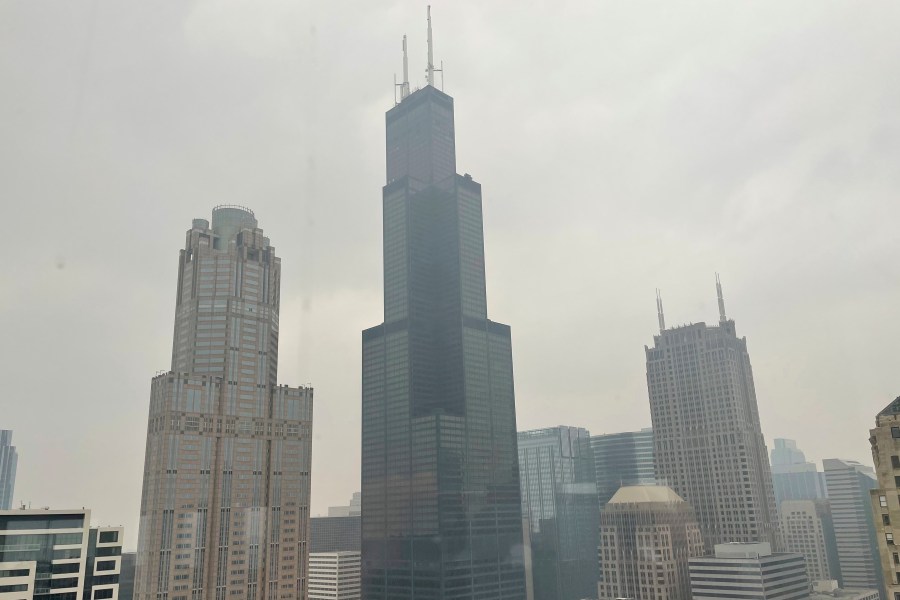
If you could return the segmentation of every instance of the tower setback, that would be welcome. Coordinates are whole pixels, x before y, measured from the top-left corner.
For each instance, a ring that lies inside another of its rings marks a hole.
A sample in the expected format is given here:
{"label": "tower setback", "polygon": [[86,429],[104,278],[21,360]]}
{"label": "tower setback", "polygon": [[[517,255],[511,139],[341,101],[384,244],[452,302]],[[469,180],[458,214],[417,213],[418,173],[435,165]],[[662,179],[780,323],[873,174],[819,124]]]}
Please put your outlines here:
{"label": "tower setback", "polygon": [[152,379],[135,587],[136,599],[180,598],[196,600],[298,600],[306,598],[312,413],[312,388],[290,387],[276,384],[281,263],[249,208],[224,206],[214,208],[211,222],[195,218],[180,254],[171,370]]}
{"label": "tower setback", "polygon": [[453,98],[429,85],[402,98],[386,115],[386,184],[383,189],[384,279],[384,323],[362,332],[362,587],[365,600],[412,598],[423,600],[437,598],[525,599],[525,582],[510,327],[487,319],[481,185],[468,176],[456,174]]}

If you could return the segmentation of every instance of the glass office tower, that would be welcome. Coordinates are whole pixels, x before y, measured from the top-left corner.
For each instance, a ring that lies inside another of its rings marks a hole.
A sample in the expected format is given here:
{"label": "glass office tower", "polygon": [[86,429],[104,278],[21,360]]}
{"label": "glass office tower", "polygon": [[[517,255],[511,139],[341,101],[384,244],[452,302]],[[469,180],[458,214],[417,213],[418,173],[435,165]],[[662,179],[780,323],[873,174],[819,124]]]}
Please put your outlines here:
{"label": "glass office tower", "polygon": [[362,418],[362,561],[363,597],[367,599],[436,598],[525,599],[525,582],[510,327],[487,319],[482,220],[481,186],[469,176],[456,174],[453,99],[429,85],[409,95],[387,113],[387,183],[383,189],[384,277],[384,324],[363,331]]}
{"label": "glass office tower", "polygon": [[518,439],[523,514],[530,530],[534,600],[577,600],[594,597],[597,590],[598,570],[597,559],[599,516],[593,455],[590,444],[590,434],[586,429],[565,426],[519,432]]}

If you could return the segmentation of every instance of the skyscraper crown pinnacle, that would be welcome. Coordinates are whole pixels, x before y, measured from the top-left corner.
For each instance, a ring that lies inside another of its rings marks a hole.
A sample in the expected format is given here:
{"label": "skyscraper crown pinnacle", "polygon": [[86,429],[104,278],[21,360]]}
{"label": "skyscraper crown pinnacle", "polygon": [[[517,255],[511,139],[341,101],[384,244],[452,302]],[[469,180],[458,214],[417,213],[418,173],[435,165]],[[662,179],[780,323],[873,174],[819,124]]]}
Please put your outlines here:
{"label": "skyscraper crown pinnacle", "polygon": [[[434,66],[433,49],[433,39],[431,15],[431,6],[427,5],[427,61],[425,70],[426,80],[426,87],[430,86],[435,88],[435,73],[440,72],[442,79],[441,91],[443,88],[443,62],[439,69]],[[408,56],[407,37],[405,34],[402,39],[402,49],[403,55],[402,70],[402,79],[400,83],[397,82],[395,73],[394,83],[395,97],[395,105],[405,100],[410,94],[410,87],[408,65]],[[400,99],[398,103],[396,95],[398,87],[400,91]]]}

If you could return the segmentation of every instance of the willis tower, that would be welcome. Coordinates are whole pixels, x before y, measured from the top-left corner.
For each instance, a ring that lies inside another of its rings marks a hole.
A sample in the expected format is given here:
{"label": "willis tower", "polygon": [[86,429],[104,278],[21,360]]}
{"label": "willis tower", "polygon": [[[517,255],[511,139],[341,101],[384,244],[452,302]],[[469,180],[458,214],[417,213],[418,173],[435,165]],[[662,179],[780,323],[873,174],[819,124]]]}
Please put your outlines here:
{"label": "willis tower", "polygon": [[435,88],[429,12],[427,86],[409,94],[404,37],[404,82],[400,85],[400,102],[386,113],[386,184],[383,188],[384,323],[362,332],[362,588],[364,600],[427,599],[526,599],[510,327],[487,319],[481,186],[468,175],[456,174],[453,98]]}

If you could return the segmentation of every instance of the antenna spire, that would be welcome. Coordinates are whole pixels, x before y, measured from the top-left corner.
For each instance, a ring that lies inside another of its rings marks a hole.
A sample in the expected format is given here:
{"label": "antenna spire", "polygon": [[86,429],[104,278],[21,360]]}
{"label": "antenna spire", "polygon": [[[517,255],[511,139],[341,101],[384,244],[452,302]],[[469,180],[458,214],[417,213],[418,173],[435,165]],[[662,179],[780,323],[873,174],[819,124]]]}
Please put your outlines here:
{"label": "antenna spire", "polygon": [[660,332],[662,334],[665,330],[665,321],[664,317],[663,306],[660,291],[657,287],[656,292],[656,299]]}
{"label": "antenna spire", "polygon": [[408,60],[407,41],[407,37],[405,34],[402,41],[403,59],[403,79],[401,85],[401,101],[409,95],[409,87]]}
{"label": "antenna spire", "polygon": [[717,296],[719,312],[720,323],[723,323],[727,321],[723,296],[722,288],[719,275],[720,274],[716,273],[716,282]]}
{"label": "antenna spire", "polygon": [[427,85],[434,86],[434,73],[435,71],[433,57],[433,41],[431,15],[431,6],[427,5],[427,56],[426,79]]}

